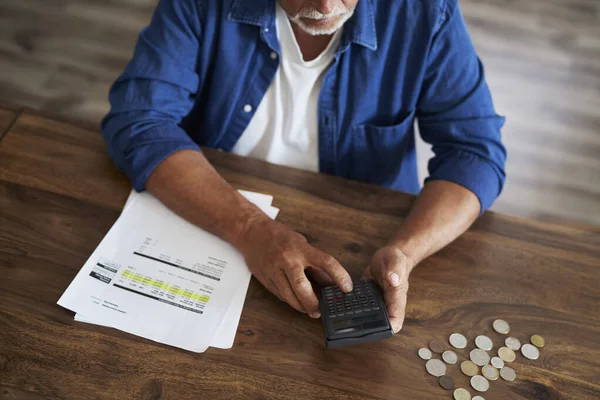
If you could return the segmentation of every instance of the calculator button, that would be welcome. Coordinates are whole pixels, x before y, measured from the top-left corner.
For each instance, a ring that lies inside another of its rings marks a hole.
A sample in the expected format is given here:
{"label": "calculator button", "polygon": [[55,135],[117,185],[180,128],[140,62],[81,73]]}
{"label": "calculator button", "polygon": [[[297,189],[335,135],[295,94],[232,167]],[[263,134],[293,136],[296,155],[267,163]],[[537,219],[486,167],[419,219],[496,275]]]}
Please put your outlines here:
{"label": "calculator button", "polygon": [[363,310],[361,309],[357,309],[353,312],[356,314],[359,314],[363,312]]}

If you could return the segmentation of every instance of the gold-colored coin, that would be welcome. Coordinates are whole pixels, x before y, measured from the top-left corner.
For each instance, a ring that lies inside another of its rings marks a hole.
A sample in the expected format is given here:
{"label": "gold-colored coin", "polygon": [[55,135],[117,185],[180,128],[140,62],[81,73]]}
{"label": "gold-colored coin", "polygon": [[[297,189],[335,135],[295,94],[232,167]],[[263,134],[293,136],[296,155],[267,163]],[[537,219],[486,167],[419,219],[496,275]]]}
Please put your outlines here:
{"label": "gold-colored coin", "polygon": [[512,362],[515,360],[516,356],[513,350],[512,350],[507,347],[502,347],[498,350],[498,354],[501,359],[506,362]]}
{"label": "gold-colored coin", "polygon": [[545,342],[544,338],[539,335],[535,335],[531,336],[530,340],[532,344],[539,348],[543,348],[545,346]]}
{"label": "gold-colored coin", "polygon": [[469,392],[465,389],[463,388],[458,388],[453,392],[453,396],[455,400],[471,400],[471,396]]}
{"label": "gold-colored coin", "polygon": [[466,375],[470,377],[477,375],[479,371],[479,367],[474,363],[471,361],[465,361],[461,363],[460,367],[462,372]]}
{"label": "gold-colored coin", "polygon": [[498,379],[499,377],[499,373],[498,369],[497,369],[491,365],[487,365],[482,368],[482,372],[483,376],[489,380],[493,381]]}

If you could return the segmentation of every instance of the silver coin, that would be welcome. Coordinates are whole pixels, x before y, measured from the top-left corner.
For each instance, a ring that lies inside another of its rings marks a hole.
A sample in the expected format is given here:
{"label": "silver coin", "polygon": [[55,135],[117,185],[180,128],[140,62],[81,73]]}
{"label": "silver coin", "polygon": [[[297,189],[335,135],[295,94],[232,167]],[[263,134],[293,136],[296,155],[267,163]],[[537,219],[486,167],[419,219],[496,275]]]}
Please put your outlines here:
{"label": "silver coin", "polygon": [[500,319],[493,321],[493,329],[497,332],[501,334],[508,334],[510,330],[510,326],[509,325],[506,321]]}
{"label": "silver coin", "polygon": [[468,342],[465,336],[459,333],[452,333],[454,334],[450,335],[449,340],[450,344],[455,348],[460,349],[462,349],[466,347]]}
{"label": "silver coin", "polygon": [[505,343],[506,347],[507,347],[514,351],[518,351],[520,349],[521,345],[520,341],[517,338],[513,337],[509,337],[505,339]]}
{"label": "silver coin", "polygon": [[424,360],[428,360],[431,359],[432,355],[432,353],[429,349],[425,348],[421,348],[418,352],[419,357]]}
{"label": "silver coin", "polygon": [[448,364],[456,364],[458,358],[456,354],[452,351],[448,350],[449,351],[445,351],[442,355],[442,359]]}
{"label": "silver coin", "polygon": [[498,369],[501,369],[503,366],[504,368],[504,361],[499,357],[492,357],[491,360],[491,365]]}
{"label": "silver coin", "polygon": [[530,344],[524,344],[521,348],[521,352],[523,356],[531,360],[537,360],[539,357],[539,350],[534,346]]}
{"label": "silver coin", "polygon": [[516,375],[515,371],[512,368],[504,366],[500,371],[500,376],[505,380],[511,382],[515,380],[516,379]]}
{"label": "silver coin", "polygon": [[472,397],[472,400],[484,400],[486,399],[481,396],[477,396],[479,395]]}
{"label": "silver coin", "polygon": [[445,375],[446,371],[446,366],[441,360],[435,359],[430,359],[426,364],[426,369],[429,374],[433,376],[438,377]]}
{"label": "silver coin", "polygon": [[487,351],[491,350],[493,348],[493,344],[492,340],[488,337],[483,335],[480,335],[476,337],[475,342],[476,346],[481,349]]}
{"label": "silver coin", "polygon": [[470,352],[470,358],[472,362],[481,367],[486,365],[488,364],[490,360],[490,356],[489,355],[486,351],[479,349],[475,349]]}
{"label": "silver coin", "polygon": [[489,381],[484,377],[480,375],[477,375],[472,377],[470,381],[471,385],[476,391],[481,392],[486,392],[489,388]]}

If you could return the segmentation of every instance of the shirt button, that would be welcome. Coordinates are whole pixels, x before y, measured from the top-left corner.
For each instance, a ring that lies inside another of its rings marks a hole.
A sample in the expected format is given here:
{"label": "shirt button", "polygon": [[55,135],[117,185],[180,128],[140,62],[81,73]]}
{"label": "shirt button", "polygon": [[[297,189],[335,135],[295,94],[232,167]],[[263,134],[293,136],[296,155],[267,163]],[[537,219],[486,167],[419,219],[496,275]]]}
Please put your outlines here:
{"label": "shirt button", "polygon": [[251,105],[250,104],[246,104],[248,105],[245,105],[243,109],[246,113],[250,113],[252,110],[253,109]]}
{"label": "shirt button", "polygon": [[265,32],[269,32],[269,28],[265,28],[264,31]]}
{"label": "shirt button", "polygon": [[271,52],[270,56],[272,60],[276,60],[277,58],[277,53],[275,52]]}

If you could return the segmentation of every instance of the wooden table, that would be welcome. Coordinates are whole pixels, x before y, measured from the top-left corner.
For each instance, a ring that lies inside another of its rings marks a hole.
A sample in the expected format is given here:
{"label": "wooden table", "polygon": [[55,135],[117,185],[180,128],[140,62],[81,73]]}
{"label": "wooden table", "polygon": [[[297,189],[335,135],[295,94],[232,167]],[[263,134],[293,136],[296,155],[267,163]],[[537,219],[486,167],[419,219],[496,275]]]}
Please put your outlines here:
{"label": "wooden table", "polygon": [[[252,280],[234,346],[231,350],[210,349],[204,354],[191,353],[145,340],[116,330],[73,322],[73,314],[55,303],[118,216],[131,187],[126,179],[112,166],[98,133],[13,108],[0,110],[0,345],[0,398],[29,398],[318,399],[451,399],[451,392],[443,390],[427,372],[416,351],[434,338],[445,342],[453,331],[467,335],[470,349],[477,334],[488,334],[498,348],[505,338],[492,330],[492,320],[504,317],[512,326],[511,333],[525,343],[531,334],[540,333],[547,341],[538,361],[530,361],[519,355],[512,365],[518,374],[516,382],[494,381],[485,399],[600,399],[600,234],[486,213],[468,232],[445,249],[422,263],[412,274],[406,323],[402,332],[389,340],[334,350],[324,349],[321,323],[294,312]],[[281,212],[278,219],[304,234],[312,244],[336,257],[357,279],[373,252],[392,234],[406,214],[414,197],[381,188],[268,164],[207,149],[208,158],[234,187],[272,194]],[[455,364],[447,369],[459,387],[470,388],[467,379]],[[469,355],[467,349],[456,351],[461,362]]]}

